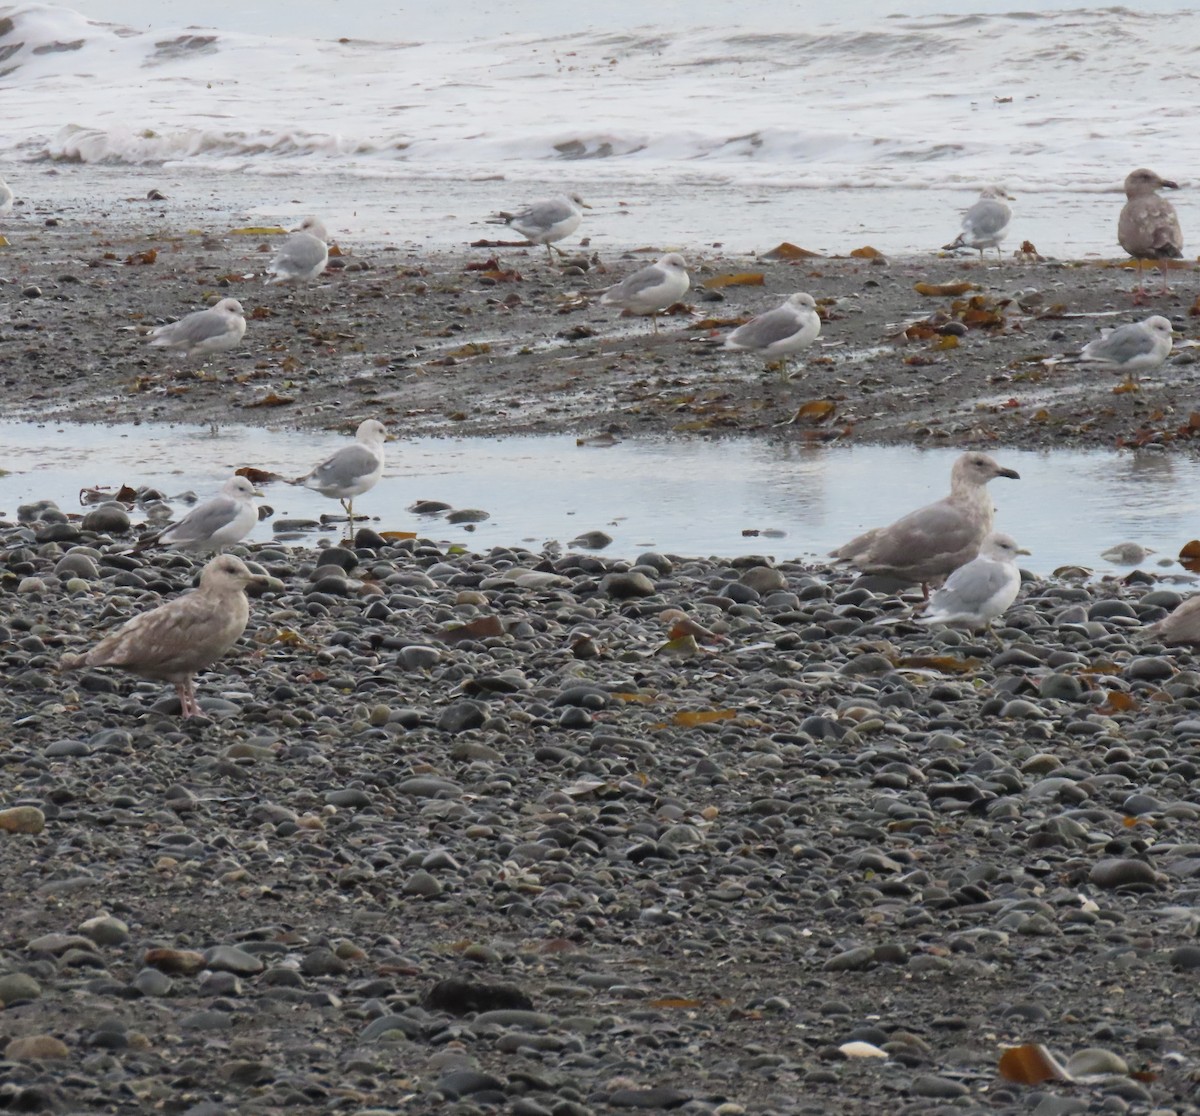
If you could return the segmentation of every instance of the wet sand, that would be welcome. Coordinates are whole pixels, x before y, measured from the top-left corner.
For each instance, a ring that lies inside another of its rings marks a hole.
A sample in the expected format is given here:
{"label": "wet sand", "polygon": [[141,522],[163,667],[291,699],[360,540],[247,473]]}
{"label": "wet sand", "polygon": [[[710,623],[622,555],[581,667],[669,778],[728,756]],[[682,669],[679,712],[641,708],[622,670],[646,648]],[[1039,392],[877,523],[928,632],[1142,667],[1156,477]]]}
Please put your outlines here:
{"label": "wet sand", "polygon": [[[0,250],[0,353],[5,357],[3,417],[109,422],[160,421],[351,429],[363,415],[378,415],[404,435],[536,433],[773,436],[883,444],[1097,448],[1190,440],[1194,271],[1173,270],[1171,295],[1133,306],[1131,269],[1097,262],[953,259],[817,258],[791,262],[703,249],[686,252],[694,287],[655,337],[648,319],[624,319],[598,303],[596,292],[657,255],[658,245],[639,252],[571,250],[564,265],[548,266],[544,252],[510,247],[428,252],[408,246],[346,244],[323,280],[308,293],[263,286],[261,275],[280,238],[202,230],[182,215],[147,208],[145,220],[98,231],[72,216],[49,228],[28,214],[8,228],[10,246]],[[782,378],[754,357],[722,351],[719,338],[734,324],[775,305],[795,289],[812,292],[825,319],[820,342]],[[1121,391],[1120,377],[1097,367],[1045,362],[1086,343],[1099,329],[1155,314],[1171,316],[1179,333],[1171,361],[1134,391]],[[240,349],[202,365],[145,347],[146,331],[222,297],[236,297],[244,303],[250,325]],[[705,288],[714,278],[760,272],[763,284]],[[917,284],[972,284],[964,295],[920,295]],[[978,298],[985,322],[962,330],[963,299]],[[936,315],[937,333],[912,341],[905,328]],[[477,268],[491,258],[499,264],[499,279]]]}

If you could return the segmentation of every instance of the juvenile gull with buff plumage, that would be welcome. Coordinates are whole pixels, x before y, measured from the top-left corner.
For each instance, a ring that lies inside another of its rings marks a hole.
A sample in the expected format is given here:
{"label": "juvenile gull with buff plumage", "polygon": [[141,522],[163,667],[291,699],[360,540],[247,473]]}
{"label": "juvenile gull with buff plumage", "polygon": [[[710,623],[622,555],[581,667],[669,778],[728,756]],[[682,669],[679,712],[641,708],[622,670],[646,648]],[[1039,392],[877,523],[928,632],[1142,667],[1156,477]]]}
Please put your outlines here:
{"label": "juvenile gull with buff plumage", "polygon": [[1120,214],[1118,225],[1118,240],[1122,248],[1137,260],[1137,286],[1134,292],[1135,301],[1141,301],[1146,295],[1142,275],[1144,260],[1160,260],[1162,275],[1162,294],[1170,293],[1167,279],[1168,260],[1183,258],[1183,238],[1177,214],[1172,204],[1157,194],[1159,188],[1179,189],[1177,182],[1164,179],[1148,168],[1138,168],[1125,178],[1124,189],[1127,200]]}
{"label": "juvenile gull with buff plumage", "polygon": [[986,453],[970,452],[959,456],[951,470],[951,492],[943,499],[912,512],[888,526],[867,531],[833,552],[831,556],[855,565],[864,573],[887,576],[906,584],[920,583],[927,599],[930,583],[939,582],[977,556],[984,539],[993,529],[994,507],[986,486],[995,477],[1019,479],[1017,471],[1001,466]]}
{"label": "juvenile gull with buff plumage", "polygon": [[87,667],[113,666],[150,680],[172,682],[180,699],[182,716],[188,718],[201,713],[195,692],[195,674],[210,667],[232,647],[245,630],[249,618],[248,587],[266,588],[267,579],[253,574],[243,562],[230,554],[213,558],[202,570],[198,588],[128,620],[85,654],[63,654],[59,667],[66,672]]}

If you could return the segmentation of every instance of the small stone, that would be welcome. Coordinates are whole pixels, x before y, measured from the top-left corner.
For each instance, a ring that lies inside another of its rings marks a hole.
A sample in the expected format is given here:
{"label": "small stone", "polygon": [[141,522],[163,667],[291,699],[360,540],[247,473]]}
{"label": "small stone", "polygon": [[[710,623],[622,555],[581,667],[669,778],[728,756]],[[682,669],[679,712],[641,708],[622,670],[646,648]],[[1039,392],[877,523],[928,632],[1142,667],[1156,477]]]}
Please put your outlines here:
{"label": "small stone", "polygon": [[1142,860],[1121,858],[1112,858],[1099,861],[1093,867],[1089,875],[1090,882],[1099,887],[1109,889],[1133,884],[1159,886],[1161,882],[1160,876],[1150,864]]}
{"label": "small stone", "polygon": [[1102,1048],[1085,1048],[1072,1054],[1066,1064],[1066,1070],[1073,1076],[1112,1074],[1129,1075],[1129,1065],[1118,1055]]}
{"label": "small stone", "polygon": [[4,1052],[5,1060],[16,1061],[55,1060],[69,1057],[69,1048],[60,1040],[46,1033],[15,1038],[6,1045]]}
{"label": "small stone", "polygon": [[262,971],[265,965],[261,959],[235,946],[219,945],[205,951],[206,968],[214,971],[231,973],[241,975],[253,975]]}
{"label": "small stone", "polygon": [[645,573],[631,571],[627,573],[612,573],[605,576],[600,583],[600,592],[616,599],[625,599],[652,596],[656,591],[655,585]]}
{"label": "small stone", "polygon": [[37,980],[24,973],[15,972],[0,975],[0,1005],[7,1006],[13,1004],[34,1000],[41,996],[41,987]]}
{"label": "small stone", "polygon": [[45,826],[45,817],[41,810],[32,806],[18,806],[0,811],[0,830],[18,834],[38,834],[42,832]]}

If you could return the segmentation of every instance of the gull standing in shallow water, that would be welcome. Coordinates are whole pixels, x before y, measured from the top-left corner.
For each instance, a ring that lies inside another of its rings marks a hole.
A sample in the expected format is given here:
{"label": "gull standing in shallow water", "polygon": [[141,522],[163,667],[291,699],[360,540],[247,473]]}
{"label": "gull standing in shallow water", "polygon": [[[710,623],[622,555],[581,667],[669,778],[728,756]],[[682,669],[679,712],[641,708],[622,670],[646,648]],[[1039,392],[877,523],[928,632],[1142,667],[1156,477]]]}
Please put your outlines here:
{"label": "gull standing in shallow water", "polygon": [[657,314],[684,296],[690,286],[685,260],[677,253],[670,253],[663,256],[653,264],[645,266],[606,290],[601,299],[601,304],[619,307],[632,313],[653,315],[654,332],[658,332]]}
{"label": "gull standing in shallow water", "polygon": [[978,249],[982,263],[985,248],[996,247],[998,259],[1002,258],[999,245],[1005,236],[1012,216],[1011,208],[1006,204],[1006,200],[1014,200],[1001,186],[989,186],[982,190],[978,201],[967,210],[962,218],[961,231],[955,241],[942,247],[948,251],[964,247]]}
{"label": "gull standing in shallow water", "polygon": [[294,481],[327,497],[339,499],[353,525],[353,498],[371,489],[380,480],[384,464],[384,443],[390,438],[386,429],[378,420],[368,419],[360,424],[356,432],[356,443],[340,449],[306,475]]}
{"label": "gull standing in shallow water", "polygon": [[724,347],[731,350],[756,352],[767,358],[779,357],[781,375],[787,379],[786,364],[787,356],[805,349],[812,345],[820,334],[821,322],[814,299],[807,293],[799,292],[792,295],[780,306],[757,316],[737,328],[726,338]]}
{"label": "gull standing in shallow water", "polygon": [[305,284],[318,277],[325,269],[328,262],[328,233],[323,223],[315,217],[307,217],[283,244],[267,270],[267,284],[295,283]]}
{"label": "gull standing in shallow water", "polygon": [[162,546],[185,551],[221,550],[225,547],[244,538],[259,521],[259,512],[252,498],[262,495],[245,476],[235,475],[226,482],[218,495],[195,508],[176,524],[170,526],[151,539],[140,543],[134,549],[139,552],[154,546]]}
{"label": "gull standing in shallow water", "polygon": [[1021,579],[1016,557],[1029,552],[1019,548],[1011,537],[1002,533],[992,533],[984,539],[976,558],[952,572],[944,585],[933,593],[926,614],[919,618],[921,622],[978,630],[987,628],[1013,604],[1019,592]]}
{"label": "gull standing in shallow water", "polygon": [[208,309],[191,313],[178,321],[156,327],[150,331],[151,347],[167,348],[181,352],[185,356],[196,354],[204,355],[231,350],[241,342],[247,328],[242,305],[237,299],[225,298]]}
{"label": "gull standing in shallow water", "polygon": [[1084,362],[1100,364],[1125,373],[1127,386],[1135,387],[1139,373],[1155,371],[1163,365],[1172,351],[1173,344],[1171,323],[1166,317],[1155,315],[1141,322],[1129,323],[1112,330],[1104,330],[1101,337],[1090,342],[1074,358],[1067,358],[1066,363]]}
{"label": "gull standing in shallow water", "polygon": [[253,574],[243,562],[230,554],[213,558],[201,571],[199,588],[131,619],[84,654],[64,654],[59,665],[64,672],[89,667],[111,666],[126,670],[147,680],[172,682],[180,699],[184,719],[201,713],[195,694],[195,674],[210,667],[230,649],[245,630],[249,615],[247,587],[266,588],[268,579]]}
{"label": "gull standing in shallow water", "polygon": [[[534,203],[524,210],[515,214],[499,214],[500,218],[534,245],[541,244],[546,247],[549,262],[553,262],[552,243],[567,237],[579,227],[583,217],[582,210],[591,208],[578,193],[572,193]],[[563,255],[561,249],[553,249]]]}
{"label": "gull standing in shallow water", "polygon": [[1178,183],[1164,179],[1149,169],[1139,167],[1125,178],[1124,189],[1127,200],[1120,214],[1118,225],[1118,240],[1121,247],[1137,260],[1137,286],[1134,292],[1134,302],[1140,302],[1146,295],[1142,275],[1144,261],[1149,259],[1159,260],[1162,272],[1162,294],[1170,293],[1167,278],[1168,259],[1183,258],[1183,238],[1177,214],[1172,204],[1155,192],[1161,188],[1178,189]]}
{"label": "gull standing in shallow water", "polygon": [[886,527],[869,530],[832,553],[832,557],[851,563],[865,573],[888,576],[907,584],[920,583],[927,600],[929,583],[938,582],[976,557],[985,537],[993,530],[994,506],[985,486],[995,477],[1020,478],[1016,471],[1001,466],[985,453],[970,452],[959,456],[952,469],[950,494],[943,499],[912,512]]}

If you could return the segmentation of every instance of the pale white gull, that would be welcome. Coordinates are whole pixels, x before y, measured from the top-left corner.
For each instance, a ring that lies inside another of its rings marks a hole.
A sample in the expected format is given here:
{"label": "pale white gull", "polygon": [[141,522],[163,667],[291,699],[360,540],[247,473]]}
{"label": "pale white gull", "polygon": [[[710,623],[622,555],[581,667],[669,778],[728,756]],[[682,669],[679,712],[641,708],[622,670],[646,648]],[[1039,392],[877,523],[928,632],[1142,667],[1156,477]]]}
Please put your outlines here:
{"label": "pale white gull", "polygon": [[213,558],[201,571],[199,588],[130,619],[85,654],[64,654],[59,665],[64,672],[89,667],[113,666],[150,680],[173,683],[180,700],[182,717],[188,718],[201,713],[195,694],[195,674],[210,667],[232,647],[245,630],[250,610],[246,594],[247,587],[266,588],[268,579],[253,574],[243,562],[230,554]]}
{"label": "pale white gull", "polygon": [[283,244],[267,269],[267,284],[295,283],[305,284],[318,277],[326,268],[328,261],[328,233],[323,223],[315,217],[307,217]]}
{"label": "pale white gull", "polygon": [[580,225],[583,217],[582,210],[591,208],[578,193],[571,193],[536,202],[517,214],[500,214],[503,221],[529,240],[531,244],[546,246],[548,259],[553,260],[551,245],[573,233]]}
{"label": "pale white gull", "polygon": [[381,477],[385,459],[384,444],[390,438],[386,429],[378,420],[367,419],[357,427],[355,444],[341,448],[306,475],[294,481],[327,497],[338,499],[353,523],[353,499],[374,487]]}
{"label": "pale white gull", "polygon": [[220,550],[248,535],[259,521],[259,513],[253,498],[262,495],[245,476],[235,475],[224,484],[218,495],[196,507],[177,523],[168,527],[154,538],[138,544],[134,551],[140,551],[153,546],[162,546],[185,551]]}
{"label": "pale white gull", "polygon": [[950,574],[944,585],[933,593],[926,613],[919,618],[923,623],[938,624],[975,630],[986,629],[1013,604],[1020,589],[1021,577],[1017,562],[1018,555],[1029,553],[1021,549],[1011,537],[1002,533],[992,533],[985,538],[976,557]]}
{"label": "pale white gull", "polygon": [[1001,466],[985,453],[970,452],[960,456],[952,466],[950,494],[941,500],[912,512],[886,527],[869,530],[832,553],[832,557],[851,563],[867,574],[884,575],[906,584],[920,583],[927,598],[929,583],[939,582],[961,566],[975,558],[985,537],[993,530],[994,507],[986,486],[995,477],[1019,479],[1017,471]]}
{"label": "pale white gull", "polygon": [[167,348],[180,352],[185,356],[204,355],[231,350],[241,342],[247,328],[242,305],[237,299],[225,298],[208,309],[191,313],[178,321],[154,328],[150,333],[152,347]]}
{"label": "pale white gull", "polygon": [[1172,324],[1166,317],[1156,315],[1139,322],[1126,324],[1112,330],[1104,331],[1101,337],[1089,342],[1075,357],[1067,358],[1065,363],[1082,362],[1099,364],[1125,374],[1127,383],[1131,385],[1135,384],[1140,373],[1158,370],[1165,362],[1173,349]]}
{"label": "pale white gull", "polygon": [[1127,200],[1120,214],[1118,225],[1118,240],[1121,247],[1137,260],[1137,286],[1134,292],[1135,301],[1141,301],[1146,295],[1142,274],[1145,259],[1159,260],[1162,272],[1162,295],[1170,292],[1167,280],[1168,259],[1183,258],[1183,238],[1177,214],[1172,204],[1157,194],[1159,188],[1178,189],[1178,183],[1164,179],[1149,169],[1139,167],[1125,178],[1124,189]]}
{"label": "pale white gull", "polygon": [[1001,186],[989,186],[982,190],[979,199],[963,215],[960,234],[952,243],[944,246],[942,250],[955,250],[962,247],[978,249],[982,263],[985,248],[996,247],[998,259],[1002,258],[999,245],[1006,235],[1012,215],[1011,209],[1005,202],[1014,199]]}
{"label": "pale white gull", "polygon": [[1167,616],[1146,628],[1144,634],[1146,638],[1159,640],[1168,645],[1200,645],[1200,594],[1194,594],[1183,601]]}
{"label": "pale white gull", "polygon": [[636,271],[605,291],[601,299],[602,304],[613,306],[638,314],[653,314],[654,332],[658,331],[657,317],[659,312],[682,298],[690,286],[685,260],[678,253],[668,253],[655,262]]}
{"label": "pale white gull", "polygon": [[756,352],[767,358],[779,357],[781,374],[786,378],[786,361],[788,356],[806,349],[814,343],[820,334],[821,324],[814,299],[807,293],[799,292],[792,295],[780,306],[757,316],[734,330],[725,340],[725,348],[740,351]]}
{"label": "pale white gull", "polygon": [[0,214],[6,214],[12,211],[15,194],[2,177],[0,180]]}

